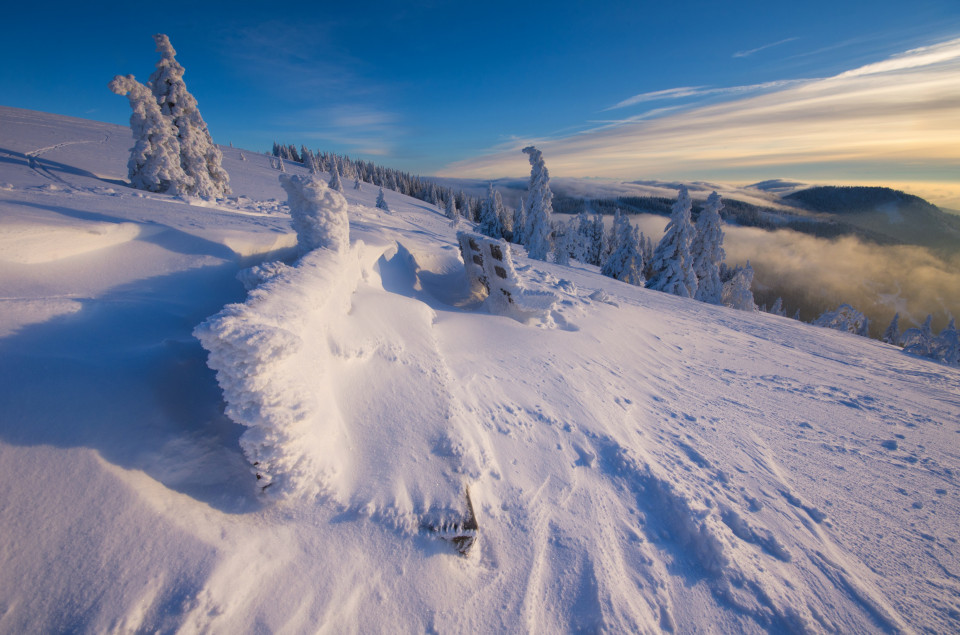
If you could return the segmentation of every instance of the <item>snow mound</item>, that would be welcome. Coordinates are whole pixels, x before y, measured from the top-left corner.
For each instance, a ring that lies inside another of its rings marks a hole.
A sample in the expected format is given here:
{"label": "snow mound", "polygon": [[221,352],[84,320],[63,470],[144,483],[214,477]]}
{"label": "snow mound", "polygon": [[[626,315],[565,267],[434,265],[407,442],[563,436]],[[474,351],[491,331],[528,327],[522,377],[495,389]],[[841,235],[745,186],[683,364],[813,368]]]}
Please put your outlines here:
{"label": "snow mound", "polygon": [[3,223],[0,235],[0,260],[11,263],[32,264],[51,262],[102,249],[134,240],[140,235],[140,227],[133,223],[87,222],[73,219],[70,223]]}
{"label": "snow mound", "polygon": [[231,305],[196,328],[195,335],[209,352],[209,366],[216,370],[231,419],[249,428],[239,441],[265,493],[282,498],[328,495],[345,507],[413,531],[426,519],[462,516],[467,479],[478,474],[479,462],[459,422],[460,409],[450,394],[451,377],[431,331],[435,314],[426,304],[401,293],[384,293],[384,280],[408,279],[411,295],[415,293],[417,265],[406,250],[373,248],[359,243],[344,254],[325,249],[312,250],[293,267],[261,267],[249,277],[269,279],[251,292],[246,303]]}

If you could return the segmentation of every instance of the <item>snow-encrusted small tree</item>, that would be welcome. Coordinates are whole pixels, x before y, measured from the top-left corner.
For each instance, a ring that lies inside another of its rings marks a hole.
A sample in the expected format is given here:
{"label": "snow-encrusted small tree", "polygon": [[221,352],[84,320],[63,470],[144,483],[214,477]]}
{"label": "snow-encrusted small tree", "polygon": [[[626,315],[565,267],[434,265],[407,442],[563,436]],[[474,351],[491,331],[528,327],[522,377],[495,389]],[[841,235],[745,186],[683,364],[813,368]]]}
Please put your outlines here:
{"label": "snow-encrusted small tree", "polygon": [[447,198],[445,213],[446,217],[449,219],[455,224],[460,220],[460,214],[456,206],[455,198],[451,196]]}
{"label": "snow-encrusted small tree", "polygon": [[337,251],[345,251],[349,246],[349,223],[346,200],[341,194],[329,188],[323,181],[310,176],[280,174],[279,178],[281,185],[287,193],[292,225],[297,235],[298,247],[301,255],[318,248],[325,248]]}
{"label": "snow-encrusted small tree", "polygon": [[499,192],[495,192],[492,183],[489,183],[487,197],[482,201],[479,214],[479,219],[478,232],[496,239],[503,238],[504,229],[501,219],[503,212],[502,200],[500,199]]}
{"label": "snow-encrusted small tree", "polygon": [[328,184],[331,189],[337,192],[343,193],[343,187],[338,168],[335,165],[331,170],[331,176]]}
{"label": "snow-encrusted small tree", "polygon": [[513,243],[524,245],[526,241],[525,239],[526,211],[526,204],[524,198],[521,197],[519,206],[514,210],[513,221]]}
{"label": "snow-encrusted small tree", "polygon": [[601,270],[602,274],[639,287],[645,284],[644,272],[644,262],[640,244],[640,237],[638,228],[631,226],[626,216],[621,214],[615,220],[617,230],[616,247],[607,259]]}
{"label": "snow-encrusted small tree", "polygon": [[572,231],[574,235],[572,250],[572,257],[578,261],[584,263],[591,263],[590,254],[592,250],[593,232],[593,224],[585,210],[581,210],[574,218],[571,222]]}
{"label": "snow-encrusted small tree", "polygon": [[935,339],[932,333],[932,314],[928,314],[927,318],[921,327],[907,329],[902,336],[902,344],[905,352],[911,354],[924,357],[933,357],[936,349]]}
{"label": "snow-encrusted small tree", "polygon": [[175,51],[166,35],[156,34],[154,38],[161,58],[150,78],[149,84],[162,113],[172,119],[173,126],[177,129],[180,148],[180,159],[183,170],[192,181],[187,193],[203,198],[210,199],[227,196],[231,193],[228,174],[221,166],[222,154],[211,138],[207,126],[198,109],[196,99],[189,93],[183,80],[184,68],[175,59]]}
{"label": "snow-encrusted small tree", "polygon": [[720,279],[720,265],[725,261],[725,253],[722,245],[724,236],[721,226],[720,211],[723,205],[719,195],[714,191],[708,198],[705,206],[699,216],[695,226],[695,232],[690,249],[693,269],[697,279],[697,287],[694,297],[698,300],[714,304],[721,304],[723,285]]}
{"label": "snow-encrusted small tree", "polygon": [[825,312],[813,322],[814,325],[852,333],[861,336],[867,337],[869,333],[869,320],[865,315],[848,304],[841,304],[836,310]]}
{"label": "snow-encrusted small tree", "polygon": [[500,210],[500,219],[503,230],[503,238],[509,242],[513,242],[514,224],[514,211],[504,206],[501,198],[499,192],[495,192],[495,197],[498,202],[499,200]]}
{"label": "snow-encrusted small tree", "polygon": [[353,189],[357,191],[362,191],[362,187],[360,177],[359,179],[359,175],[355,180],[354,187]]}
{"label": "snow-encrusted small tree", "polygon": [[934,347],[935,351],[935,358],[942,362],[953,365],[960,363],[960,336],[956,328],[955,321],[952,317],[946,328],[944,328],[936,339]]}
{"label": "snow-encrusted small tree", "polygon": [[529,146],[521,150],[528,155],[531,166],[531,176],[529,186],[529,198],[524,231],[525,244],[529,258],[545,261],[552,250],[551,240],[552,222],[552,203],[553,195],[549,185],[549,175],[541,151],[533,146]]}
{"label": "snow-encrusted small tree", "polygon": [[745,267],[737,267],[728,281],[724,283],[722,298],[722,305],[735,309],[747,311],[758,311],[751,288],[754,275],[753,269],[748,261]]}
{"label": "snow-encrusted small tree", "polygon": [[569,266],[572,251],[574,247],[574,229],[571,222],[554,221],[552,234],[553,236],[553,262],[559,265],[565,266]]}
{"label": "snow-encrusted small tree", "polygon": [[771,314],[780,316],[785,317],[785,309],[784,309],[782,297],[778,297],[769,311]]}
{"label": "snow-encrusted small tree", "polygon": [[698,287],[697,277],[694,271],[691,253],[691,246],[695,230],[690,220],[692,204],[686,187],[681,187],[677,200],[673,206],[670,219],[664,234],[655,251],[651,265],[653,276],[647,286],[653,289],[692,299],[696,295]]}
{"label": "snow-encrusted small tree", "polygon": [[899,314],[897,311],[881,338],[882,341],[893,345],[899,345],[901,341],[901,336],[899,326]]}
{"label": "snow-encrusted small tree", "polygon": [[163,115],[149,88],[136,81],[133,75],[122,76],[118,75],[108,85],[113,93],[128,96],[132,111],[130,122],[135,143],[128,161],[128,175],[134,188],[148,191],[173,194],[182,194],[191,188],[191,180],[184,172],[180,163],[180,147],[176,131],[169,118]]}
{"label": "snow-encrusted small tree", "polygon": [[390,210],[384,196],[384,192],[382,187],[379,188],[378,196],[376,202],[376,207],[382,210],[390,212]]}

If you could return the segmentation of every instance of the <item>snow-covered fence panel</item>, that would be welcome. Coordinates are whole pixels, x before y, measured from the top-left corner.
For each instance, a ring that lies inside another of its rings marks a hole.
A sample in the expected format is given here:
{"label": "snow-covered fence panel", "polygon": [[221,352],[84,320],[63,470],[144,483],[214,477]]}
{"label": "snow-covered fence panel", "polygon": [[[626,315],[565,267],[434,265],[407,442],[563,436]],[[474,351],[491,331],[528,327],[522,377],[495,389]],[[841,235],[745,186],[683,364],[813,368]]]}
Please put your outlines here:
{"label": "snow-covered fence panel", "polygon": [[486,305],[493,311],[514,316],[522,320],[537,316],[545,316],[559,300],[555,293],[525,289],[521,283],[513,263],[509,246],[505,241],[469,232],[458,232],[457,236],[466,272],[473,291],[487,294]]}

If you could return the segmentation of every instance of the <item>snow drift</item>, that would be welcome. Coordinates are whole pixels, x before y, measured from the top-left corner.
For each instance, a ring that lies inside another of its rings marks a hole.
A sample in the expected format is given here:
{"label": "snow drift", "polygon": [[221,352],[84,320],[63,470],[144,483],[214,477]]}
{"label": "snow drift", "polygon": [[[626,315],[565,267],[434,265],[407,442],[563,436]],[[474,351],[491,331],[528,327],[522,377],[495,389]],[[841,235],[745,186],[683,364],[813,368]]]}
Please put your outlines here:
{"label": "snow drift", "polygon": [[[954,632],[960,628],[960,451],[960,371],[867,339],[766,314],[730,310],[620,283],[587,266],[557,266],[512,254],[517,287],[554,295],[548,314],[537,320],[513,320],[472,294],[453,230],[439,209],[388,191],[391,213],[375,209],[376,186],[345,192],[352,245],[343,251],[316,250],[295,261],[296,242],[276,170],[265,155],[222,147],[235,197],[206,203],[131,189],[123,182],[131,136],[125,128],[0,107],[0,228],[28,237],[30,248],[0,261],[0,567],[0,631],[390,632]],[[467,487],[481,538],[466,558],[436,536],[467,527]],[[307,169],[288,162],[288,172],[306,177]],[[74,236],[83,250],[66,250]]]}
{"label": "snow drift", "polygon": [[216,372],[231,419],[250,428],[239,440],[263,490],[282,497],[328,495],[345,507],[381,517],[413,530],[428,516],[464,515],[466,479],[479,476],[479,460],[466,441],[449,388],[450,374],[439,355],[431,330],[436,316],[426,305],[398,294],[384,294],[381,276],[408,277],[412,288],[416,283],[416,262],[397,246],[385,253],[360,243],[344,253],[318,248],[252,291],[246,303],[230,305],[193,332],[209,352],[209,364]]}

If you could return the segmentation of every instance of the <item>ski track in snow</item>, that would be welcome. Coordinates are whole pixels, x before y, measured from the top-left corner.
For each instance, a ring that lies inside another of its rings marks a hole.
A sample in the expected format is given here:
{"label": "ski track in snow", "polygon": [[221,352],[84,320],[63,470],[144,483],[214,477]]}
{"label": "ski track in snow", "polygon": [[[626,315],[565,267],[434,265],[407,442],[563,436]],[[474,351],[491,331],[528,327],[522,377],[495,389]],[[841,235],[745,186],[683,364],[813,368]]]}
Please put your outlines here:
{"label": "ski track in snow", "polygon": [[[375,188],[348,192],[353,249],[341,257],[315,252],[272,271],[245,299],[232,275],[273,251],[289,257],[292,243],[278,198],[280,189],[266,156],[223,149],[238,197],[206,208],[161,195],[139,194],[95,175],[122,172],[126,149],[121,128],[0,108],[9,128],[0,209],[20,227],[49,228],[33,262],[0,261],[0,311],[11,326],[0,333],[0,470],[9,486],[0,500],[0,525],[9,537],[1,552],[0,631],[328,631],[948,632],[960,629],[960,563],[957,558],[960,373],[873,342],[767,315],[752,315],[678,299],[600,278],[593,269],[516,260],[524,285],[559,297],[550,317],[526,322],[488,312],[469,291],[449,222],[434,207],[387,192],[391,214],[374,209]],[[465,559],[423,527],[462,519],[468,486],[480,527],[478,543]],[[209,316],[198,331],[227,401],[222,405],[190,330]],[[84,251],[66,251],[52,241],[58,227],[86,240]],[[125,223],[139,228],[121,243],[103,238]],[[276,483],[258,494],[257,467]]]}

